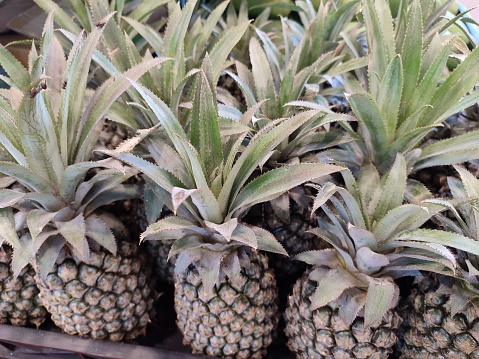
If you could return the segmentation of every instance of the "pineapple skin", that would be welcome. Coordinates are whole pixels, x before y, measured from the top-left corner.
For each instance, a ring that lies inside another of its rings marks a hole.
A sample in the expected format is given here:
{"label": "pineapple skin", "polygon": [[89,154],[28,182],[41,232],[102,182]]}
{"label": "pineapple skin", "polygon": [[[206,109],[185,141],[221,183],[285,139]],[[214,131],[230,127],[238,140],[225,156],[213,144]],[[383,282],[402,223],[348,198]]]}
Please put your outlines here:
{"label": "pineapple skin", "polygon": [[265,255],[252,252],[251,257],[251,265],[248,269],[242,267],[241,273],[246,279],[244,286],[239,288],[231,284],[224,275],[215,286],[213,296],[205,299],[201,278],[197,269],[192,265],[183,273],[175,274],[175,308],[177,315],[177,324],[183,335],[183,343],[192,347],[193,353],[213,356],[223,358],[263,358],[266,354],[267,348],[273,339],[278,322],[277,291],[276,282],[272,270],[268,266],[268,260]]}
{"label": "pineapple skin", "polygon": [[150,282],[150,272],[142,267],[147,261],[146,255],[138,251],[138,247],[135,243],[118,242],[118,255],[114,256],[104,250],[91,253],[92,259],[89,263],[78,261],[68,257],[57,263],[45,279],[37,275],[36,279],[40,292],[40,297],[51,316],[55,324],[68,334],[115,341],[120,341],[124,339],[133,339],[145,333],[147,324],[154,315],[154,308],[155,292]]}
{"label": "pineapple skin", "polygon": [[307,268],[306,264],[302,262],[291,260],[294,256],[305,251],[323,249],[326,245],[318,237],[308,231],[317,227],[316,214],[310,215],[310,208],[305,208],[298,205],[294,200],[290,199],[290,222],[288,223],[282,220],[274,211],[271,205],[268,203],[261,204],[252,209],[251,214],[247,215],[246,221],[252,224],[263,228],[273,234],[278,241],[288,253],[290,257],[272,253],[268,253],[270,266],[274,269],[275,275],[279,282],[293,284]]}
{"label": "pineapple skin", "polygon": [[17,278],[13,278],[13,273],[11,269],[11,249],[6,246],[0,246],[0,324],[11,324],[15,326],[27,326],[29,323],[38,327],[45,321],[47,314],[46,310],[38,296],[39,291],[35,282],[35,270],[29,265],[22,270]]}
{"label": "pineapple skin", "polygon": [[479,358],[479,310],[473,305],[469,304],[458,314],[451,316],[451,297],[443,288],[439,291],[440,282],[432,275],[422,280],[411,292],[404,307],[403,345],[401,359],[413,358],[417,359],[434,358],[443,358],[466,359]]}
{"label": "pineapple skin", "polygon": [[153,261],[155,273],[158,277],[159,280],[169,285],[174,285],[174,271],[177,258],[176,255],[168,260],[168,255],[173,244],[174,240],[165,240],[159,241],[155,240],[151,240],[145,242],[145,247],[150,257]]}
{"label": "pineapple skin", "polygon": [[351,325],[345,323],[338,317],[338,303],[334,302],[313,311],[310,310],[310,302],[309,298],[313,293],[316,287],[316,283],[309,279],[309,269],[294,285],[292,294],[288,299],[288,306],[285,312],[286,327],[285,332],[288,339],[287,344],[291,351],[295,353],[297,359],[316,359],[329,358],[342,359],[350,358],[387,359],[398,338],[396,334],[401,322],[400,315],[396,311],[389,310],[378,327],[372,328],[365,328],[363,318],[358,316]]}

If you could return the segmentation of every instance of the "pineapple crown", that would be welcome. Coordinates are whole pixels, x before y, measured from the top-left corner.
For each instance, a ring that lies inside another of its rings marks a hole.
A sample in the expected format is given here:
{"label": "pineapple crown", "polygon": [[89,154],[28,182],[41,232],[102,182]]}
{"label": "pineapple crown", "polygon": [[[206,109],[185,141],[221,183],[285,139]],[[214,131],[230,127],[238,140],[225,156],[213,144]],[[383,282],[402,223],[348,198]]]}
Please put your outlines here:
{"label": "pineapple crown", "polygon": [[430,230],[421,228],[424,223],[437,213],[451,206],[447,201],[438,199],[427,199],[415,204],[411,203],[403,204],[403,198],[406,188],[406,160],[399,154],[390,171],[381,178],[373,166],[364,167],[357,183],[349,171],[342,171],[346,189],[329,183],[320,188],[313,209],[321,208],[327,217],[318,219],[319,227],[311,231],[330,244],[333,248],[299,254],[296,258],[318,267],[310,273],[310,280],[318,282],[318,286],[311,298],[312,310],[323,306],[336,299],[343,300],[352,296],[356,299],[338,312],[346,322],[351,323],[364,308],[365,326],[373,326],[379,323],[387,311],[397,304],[399,290],[393,279],[404,276],[419,274],[419,270],[455,275],[457,263],[453,254],[446,246],[467,249],[477,254],[479,249],[478,243],[461,235],[438,230]]}
{"label": "pineapple crown", "polygon": [[[366,66],[367,62],[365,58],[346,59],[345,55],[340,54],[344,46],[338,46],[337,41],[341,27],[345,25],[354,15],[357,1],[343,6],[332,14],[328,14],[328,9],[334,8],[328,5],[326,10],[323,5],[312,21],[304,28],[293,20],[282,18],[281,23],[281,36],[278,30],[268,33],[259,28],[255,28],[257,37],[251,37],[249,44],[249,51],[251,66],[251,72],[242,62],[236,61],[237,75],[231,72],[227,72],[236,82],[243,93],[248,107],[259,106],[259,111],[264,120],[273,120],[278,118],[290,116],[297,112],[297,107],[316,108],[322,108],[327,109],[323,101],[319,101],[317,96],[321,84],[346,72]],[[274,41],[277,37],[283,40],[279,46]],[[307,96],[304,94],[306,87],[310,90]],[[307,2],[302,2],[303,7],[308,8]]]}
{"label": "pineapple crown", "polygon": [[[0,189],[0,206],[2,210],[2,223],[6,228],[3,238],[14,247],[13,269],[16,274],[36,256],[41,275],[46,275],[63,249],[67,248],[82,260],[89,260],[88,236],[95,243],[115,253],[116,249],[115,239],[108,224],[96,214],[98,208],[117,200],[137,197],[141,194],[136,186],[120,184],[135,173],[112,159],[98,162],[88,162],[101,130],[103,117],[110,105],[131,85],[127,77],[112,77],[94,91],[87,89],[89,69],[93,52],[112,14],[103,19],[85,39],[81,33],[76,39],[66,59],[64,50],[53,31],[53,15],[49,14],[40,43],[40,55],[33,44],[29,57],[29,68],[25,69],[4,47],[0,47],[0,63],[10,77],[4,79],[11,87],[0,100],[2,117],[0,143],[10,160],[0,162],[0,172],[16,180],[26,188],[20,190]],[[161,64],[162,60],[154,59],[134,67],[123,74],[136,80],[154,66]],[[25,222],[30,232],[20,239],[14,229],[22,228]],[[20,210],[15,223],[11,206],[17,206]]]}
{"label": "pineapple crown", "polygon": [[462,163],[479,156],[477,143],[479,132],[475,131],[428,145],[420,146],[427,134],[442,123],[452,115],[477,102],[479,98],[479,91],[471,91],[479,79],[479,73],[474,70],[479,59],[479,48],[470,52],[465,45],[460,47],[466,55],[458,66],[444,78],[446,63],[451,54],[453,48],[462,42],[456,38],[447,41],[439,34],[449,26],[450,22],[432,21],[435,17],[430,1],[415,0],[410,2],[403,1],[403,6],[396,20],[392,18],[388,2],[384,0],[362,0],[362,14],[367,32],[369,53],[367,81],[362,82],[348,75],[344,85],[349,95],[348,100],[359,123],[359,131],[347,130],[358,135],[361,140],[340,145],[343,148],[326,151],[318,156],[340,161],[356,172],[363,163],[370,161],[384,174],[400,152],[407,160],[408,172],[433,166]]}
{"label": "pineapple crown", "polygon": [[182,271],[191,264],[198,265],[204,280],[205,292],[211,292],[220,274],[220,269],[233,281],[240,279],[239,272],[241,262],[239,257],[243,247],[287,254],[272,234],[260,228],[243,224],[238,220],[255,204],[270,200],[304,182],[339,170],[341,167],[320,164],[304,163],[277,168],[257,177],[248,183],[253,172],[272,149],[313,116],[318,114],[314,111],[304,112],[290,119],[276,121],[252,137],[246,147],[242,148],[248,129],[221,137],[211,66],[207,56],[195,80],[194,99],[191,112],[189,137],[166,104],[140,84],[132,83],[157,116],[173,147],[169,146],[165,141],[147,143],[156,164],[150,163],[128,152],[141,140],[156,128],[145,130],[135,139],[130,140],[115,150],[106,153],[134,167],[145,174],[152,190],[177,215],[162,219],[149,226],[142,235],[141,239],[175,239],[170,255],[179,254],[176,271]]}
{"label": "pineapple crown", "polygon": [[[176,116],[180,116],[179,107],[185,91],[196,74],[204,56],[208,53],[211,60],[214,76],[217,81],[222,70],[230,65],[227,60],[232,50],[249,27],[249,20],[242,21],[218,34],[216,30],[229,1],[223,2],[204,17],[196,16],[197,0],[188,1],[184,7],[170,0],[143,3],[130,12],[121,1],[91,0],[78,10],[73,0],[71,5],[76,12],[80,11],[83,16],[79,17],[83,28],[87,30],[94,27],[94,23],[114,10],[118,11],[114,20],[106,24],[107,30],[102,42],[107,50],[105,54],[97,51],[94,58],[96,63],[109,74],[119,74],[151,57],[153,52],[159,58],[171,60],[165,62],[162,67],[153,69],[139,80],[141,84],[147,87],[168,104]],[[114,120],[134,128],[148,128],[157,124],[155,116],[149,111],[144,110],[146,105],[136,91],[128,91],[128,101],[140,105],[128,108],[116,104],[108,115]],[[160,33],[160,29],[166,24],[162,21],[146,23],[152,11],[167,3],[169,16],[165,31]],[[75,24],[66,28],[62,33],[72,42],[80,28]],[[69,16],[57,11],[55,19],[61,26],[74,22]],[[46,10],[55,6],[53,0],[41,0],[42,7]]]}

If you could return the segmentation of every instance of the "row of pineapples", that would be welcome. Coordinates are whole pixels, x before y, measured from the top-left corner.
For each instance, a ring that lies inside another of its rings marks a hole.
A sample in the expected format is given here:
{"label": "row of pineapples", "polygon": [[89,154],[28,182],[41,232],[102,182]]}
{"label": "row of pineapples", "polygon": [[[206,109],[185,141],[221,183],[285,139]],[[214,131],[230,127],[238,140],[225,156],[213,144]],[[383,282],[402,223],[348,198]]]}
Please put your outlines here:
{"label": "row of pineapples", "polygon": [[[478,103],[478,52],[448,30],[460,20],[445,13],[451,1],[441,5],[435,0],[388,1],[384,0],[322,1],[317,10],[309,0],[296,2],[298,19],[269,19],[268,9],[250,23],[245,3],[238,12],[226,2],[210,8],[189,0],[184,8],[169,1],[71,1],[67,12],[50,0],[36,0],[49,14],[39,45],[33,43],[26,69],[5,48],[0,47],[0,63],[9,76],[1,79],[11,87],[0,92],[1,187],[0,322],[41,325],[47,309],[56,325],[68,333],[113,340],[131,339],[141,334],[154,317],[156,293],[148,261],[158,263],[157,273],[165,273],[166,260],[174,260],[175,305],[178,327],[195,353],[227,358],[263,358],[274,336],[279,318],[277,280],[298,275],[293,261],[263,254],[289,255],[310,265],[294,285],[284,315],[289,348],[300,358],[386,358],[402,334],[402,358],[473,358],[479,355],[479,261],[478,212],[479,180],[460,164],[479,159],[479,131],[468,131],[433,143],[428,136],[458,113]],[[415,178],[418,172],[453,164],[456,174],[447,179],[451,196],[439,199]],[[131,135],[115,148],[97,148],[106,116]],[[119,218],[126,211],[137,220],[149,257]],[[417,287],[402,301],[396,279],[406,276],[417,278]],[[168,18],[148,21],[153,11],[166,4]]]}

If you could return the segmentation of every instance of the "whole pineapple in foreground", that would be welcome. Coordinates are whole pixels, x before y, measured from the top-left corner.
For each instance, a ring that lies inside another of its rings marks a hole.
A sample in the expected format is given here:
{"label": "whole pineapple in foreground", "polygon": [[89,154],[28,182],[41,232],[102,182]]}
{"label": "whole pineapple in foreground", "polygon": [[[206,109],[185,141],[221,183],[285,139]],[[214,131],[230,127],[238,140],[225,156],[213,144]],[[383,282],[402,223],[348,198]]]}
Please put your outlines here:
{"label": "whole pineapple in foreground", "polygon": [[[479,287],[478,273],[479,265],[478,256],[467,252],[467,250],[459,250],[457,254],[459,266],[458,277],[428,276],[421,280],[411,293],[404,304],[404,344],[401,358],[476,358],[479,354]],[[453,196],[457,200],[467,200],[467,202],[458,205],[452,209],[454,221],[445,216],[438,217],[446,229],[477,241],[479,240],[479,213],[477,207],[477,199],[479,195],[479,180],[464,168],[455,166],[460,175],[461,181],[456,178],[448,178],[449,187]]]}
{"label": "whole pineapple in foreground", "polygon": [[128,153],[143,135],[107,153],[135,167],[156,184],[156,193],[175,215],[161,219],[149,226],[141,238],[148,240],[175,239],[169,256],[178,255],[175,270],[175,308],[178,316],[177,323],[184,336],[183,343],[191,345],[193,352],[227,358],[262,358],[266,353],[267,347],[271,343],[278,320],[276,302],[277,292],[275,279],[262,250],[285,254],[284,250],[270,233],[260,228],[241,223],[241,219],[251,206],[273,198],[305,181],[337,171],[339,167],[320,164],[300,164],[286,166],[269,171],[246,184],[261,161],[270,151],[312,116],[319,115],[316,111],[305,112],[284,121],[276,121],[251,138],[247,147],[242,146],[248,130],[221,137],[213,78],[209,58],[206,57],[194,85],[194,99],[189,120],[191,130],[188,136],[169,107],[141,85],[134,85],[156,115],[172,144],[173,149],[164,141],[146,140],[157,164],[153,164]]}
{"label": "whole pineapple in foreground", "polygon": [[[74,43],[66,60],[63,48],[54,33],[52,15],[49,15],[40,44],[40,55],[33,45],[29,57],[30,65],[27,70],[2,47],[0,63],[9,75],[10,89],[6,101],[1,101],[2,135],[0,142],[10,157],[10,161],[0,161],[0,172],[15,179],[24,186],[26,190],[0,189],[2,213],[2,236],[13,247],[12,270],[17,276],[28,263],[33,263],[40,292],[39,296],[52,315],[53,321],[67,333],[116,340],[135,337],[145,330],[154,301],[147,279],[150,273],[139,265],[145,260],[136,253],[137,245],[129,243],[130,239],[122,224],[112,215],[101,212],[101,207],[110,203],[139,196],[141,192],[138,186],[121,184],[135,174],[114,161],[87,162],[97,142],[104,115],[113,101],[131,85],[125,77],[111,78],[95,91],[87,91],[87,84],[92,54],[111,15],[99,22],[86,39],[81,33]],[[153,59],[133,68],[123,74],[129,78],[137,78],[162,61]],[[28,233],[20,237],[14,228],[28,228]],[[12,205],[19,211],[14,221]]]}
{"label": "whole pineapple in foreground", "polygon": [[[288,346],[300,358],[387,358],[397,340],[397,331],[402,320],[396,309],[399,298],[399,289],[393,280],[399,277],[418,274],[419,269],[454,274],[456,265],[454,256],[447,248],[437,243],[457,244],[457,236],[448,232],[418,229],[435,213],[445,208],[445,201],[424,200],[416,204],[402,204],[406,185],[406,161],[399,155],[391,169],[381,180],[374,166],[363,167],[357,184],[349,172],[342,171],[347,189],[329,183],[320,188],[314,208],[321,207],[327,216],[313,232],[334,248],[302,253],[295,258],[315,266],[296,282],[285,313]],[[464,239],[460,246],[470,246],[477,253],[479,246],[471,240]]]}

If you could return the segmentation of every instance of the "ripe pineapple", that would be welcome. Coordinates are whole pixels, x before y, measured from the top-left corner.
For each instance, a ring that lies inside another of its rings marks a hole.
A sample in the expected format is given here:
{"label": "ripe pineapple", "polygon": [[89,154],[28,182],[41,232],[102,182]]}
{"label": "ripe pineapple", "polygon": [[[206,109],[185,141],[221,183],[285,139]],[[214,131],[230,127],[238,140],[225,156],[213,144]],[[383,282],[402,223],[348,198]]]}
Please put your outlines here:
{"label": "ripe pineapple", "polygon": [[38,295],[39,291],[34,280],[35,272],[31,266],[25,267],[15,279],[11,267],[11,260],[12,252],[10,246],[4,245],[0,247],[0,324],[10,324],[18,326],[25,326],[29,324],[33,324],[37,327],[41,325],[46,318],[47,312]]}
{"label": "ripe pineapple", "polygon": [[299,164],[280,167],[258,177],[246,184],[263,158],[291,133],[318,112],[312,111],[302,113],[285,121],[276,121],[254,136],[245,148],[241,147],[247,131],[233,133],[222,141],[211,65],[207,56],[195,81],[194,101],[189,120],[191,132],[188,136],[169,107],[152,93],[138,84],[133,84],[156,115],[174,147],[170,147],[165,141],[146,140],[157,164],[153,164],[129,153],[140,139],[134,139],[117,149],[106,153],[137,168],[155,185],[156,193],[174,214],[150,225],[141,237],[147,240],[175,240],[168,256],[178,255],[175,270],[175,308],[178,315],[177,324],[183,334],[185,344],[191,345],[194,353],[230,358],[259,358],[265,355],[267,347],[271,342],[278,319],[276,307],[276,282],[262,250],[284,254],[284,250],[270,233],[258,227],[242,224],[241,219],[252,205],[274,198],[305,181],[337,171],[340,167],[320,164]]}
{"label": "ripe pineapple", "polygon": [[[26,190],[0,189],[3,238],[13,247],[12,268],[14,275],[19,275],[29,263],[33,263],[41,299],[50,312],[56,324],[69,333],[114,340],[133,338],[144,331],[153,303],[152,292],[146,282],[149,272],[139,266],[143,258],[137,257],[136,246],[129,243],[130,239],[117,218],[100,212],[102,206],[118,201],[138,197],[141,193],[138,186],[121,184],[135,174],[110,159],[99,162],[88,162],[97,143],[103,117],[111,104],[131,85],[127,78],[137,79],[152,67],[161,64],[161,60],[148,61],[125,72],[123,77],[112,77],[96,90],[88,93],[86,86],[93,52],[111,15],[99,22],[86,39],[80,34],[75,41],[66,60],[63,47],[54,35],[52,14],[49,14],[40,44],[40,55],[33,46],[27,70],[4,49],[0,47],[0,63],[9,75],[8,102],[2,101],[2,135],[0,142],[10,156],[10,161],[0,161],[0,173],[16,179]],[[20,237],[15,230],[12,206],[18,210],[19,228],[28,227],[28,233]]]}
{"label": "ripe pineapple", "polygon": [[[372,165],[362,169],[359,183],[355,182],[350,172],[342,171],[347,189],[329,183],[320,188],[314,208],[321,207],[329,219],[320,219],[320,226],[312,232],[330,244],[333,248],[320,251],[311,251],[300,254],[296,258],[314,266],[298,280],[288,300],[288,307],[285,314],[288,345],[298,358],[368,358],[387,358],[397,340],[397,331],[402,320],[396,309],[399,298],[399,289],[393,280],[403,276],[417,275],[422,270],[453,274],[456,268],[456,261],[452,253],[442,244],[457,245],[457,236],[447,232],[419,229],[423,224],[436,213],[444,209],[447,204],[441,201],[425,200],[415,204],[402,204],[406,185],[406,160],[399,155],[390,170],[382,180]],[[479,245],[465,238],[458,246],[470,246],[477,253]]]}
{"label": "ripe pineapple", "polygon": [[[479,302],[478,257],[465,249],[457,251],[459,267],[457,275],[453,277],[440,276],[436,277],[428,276],[419,282],[408,297],[403,309],[404,317],[404,344],[401,358],[475,358],[479,354],[477,328],[479,321]],[[479,195],[479,180],[464,168],[455,165],[461,179],[448,177],[449,186],[455,200],[460,201],[454,210],[451,206],[454,217],[454,221],[444,216],[438,217],[446,229],[459,235],[478,241],[478,215],[476,202]]]}

